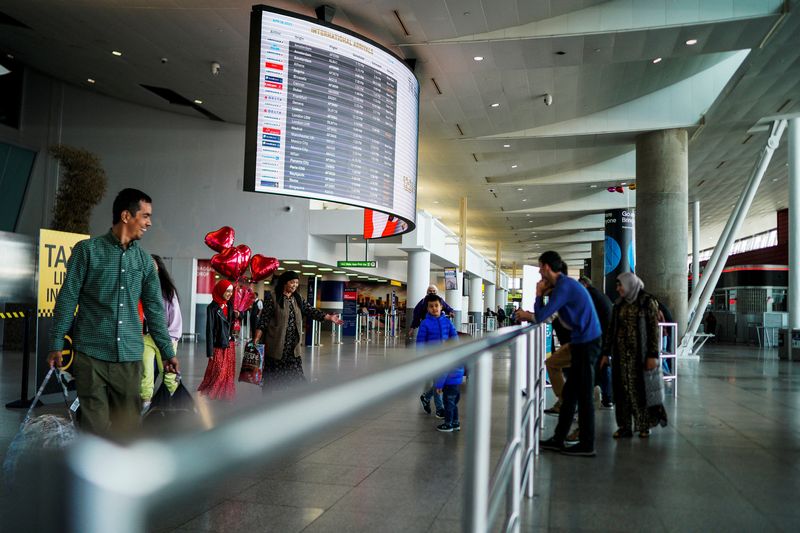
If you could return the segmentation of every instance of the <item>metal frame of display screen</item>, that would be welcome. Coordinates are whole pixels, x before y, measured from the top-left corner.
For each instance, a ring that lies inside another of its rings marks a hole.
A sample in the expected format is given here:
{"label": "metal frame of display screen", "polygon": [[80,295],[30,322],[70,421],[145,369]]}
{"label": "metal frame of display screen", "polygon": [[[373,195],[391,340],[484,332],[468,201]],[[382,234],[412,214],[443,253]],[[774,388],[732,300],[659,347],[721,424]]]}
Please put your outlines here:
{"label": "metal frame of display screen", "polygon": [[244,191],[285,195],[336,202],[378,211],[401,219],[405,224],[397,224],[397,235],[415,228],[418,139],[419,82],[405,62],[386,48],[349,30],[305,16],[275,8],[258,5],[251,14],[244,182]]}

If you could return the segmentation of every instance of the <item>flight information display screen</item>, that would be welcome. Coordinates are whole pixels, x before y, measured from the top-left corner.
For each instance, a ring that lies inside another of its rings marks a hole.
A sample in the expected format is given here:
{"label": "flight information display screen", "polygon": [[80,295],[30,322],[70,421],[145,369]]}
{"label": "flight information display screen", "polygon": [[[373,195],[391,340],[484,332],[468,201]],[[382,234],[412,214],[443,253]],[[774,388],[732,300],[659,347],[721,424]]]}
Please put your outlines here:
{"label": "flight information display screen", "polygon": [[415,226],[419,85],[413,73],[402,60],[372,41],[341,28],[306,17],[262,6],[254,6],[251,21],[250,59],[244,190],[296,196],[349,204],[385,213],[402,219],[406,224],[397,224],[397,234],[412,230]]}

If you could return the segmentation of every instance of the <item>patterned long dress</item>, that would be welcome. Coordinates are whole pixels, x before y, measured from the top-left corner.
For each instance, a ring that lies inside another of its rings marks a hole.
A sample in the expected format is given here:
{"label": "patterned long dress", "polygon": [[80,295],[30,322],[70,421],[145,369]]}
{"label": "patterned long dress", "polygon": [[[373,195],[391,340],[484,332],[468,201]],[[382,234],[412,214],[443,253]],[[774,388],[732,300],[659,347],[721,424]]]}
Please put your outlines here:
{"label": "patterned long dress", "polygon": [[[612,365],[614,392],[616,404],[615,411],[616,422],[620,429],[631,429],[631,418],[636,431],[645,431],[653,425],[646,404],[643,373],[644,369],[642,349],[640,345],[640,333],[645,333],[645,352],[650,354],[659,352],[657,328],[658,320],[658,306],[656,300],[642,291],[636,302],[630,303],[622,299],[616,303],[612,323],[611,334],[613,361]],[[639,311],[644,314],[645,332],[640,332]]]}
{"label": "patterned long dress", "polygon": [[[301,298],[299,302],[301,306],[301,316],[297,317],[293,306],[288,305],[289,314],[286,334],[281,359],[275,359],[271,357],[265,357],[264,366],[264,389],[272,391],[283,390],[298,384],[306,383],[302,365],[302,358],[295,355],[295,349],[300,341],[300,335],[297,321],[307,317],[320,321],[324,320],[326,313],[311,306]],[[263,330],[275,314],[275,298],[267,298],[264,303],[258,327]]]}

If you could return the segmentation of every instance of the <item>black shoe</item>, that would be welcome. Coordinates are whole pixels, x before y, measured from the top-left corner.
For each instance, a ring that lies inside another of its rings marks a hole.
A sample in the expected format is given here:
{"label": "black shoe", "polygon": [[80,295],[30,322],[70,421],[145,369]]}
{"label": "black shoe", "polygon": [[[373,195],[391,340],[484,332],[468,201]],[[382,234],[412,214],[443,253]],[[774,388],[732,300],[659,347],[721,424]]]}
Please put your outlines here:
{"label": "black shoe", "polygon": [[460,422],[454,422],[452,425],[453,432],[454,431],[460,431]]}
{"label": "black shoe", "polygon": [[455,431],[453,426],[449,424],[444,423],[437,426],[436,425],[436,430],[442,432],[451,432]]}
{"label": "black shoe", "polygon": [[602,402],[600,408],[602,410],[613,410],[614,406],[615,405],[611,402]]}
{"label": "black shoe", "polygon": [[587,457],[593,457],[597,455],[593,447],[585,446],[579,443],[575,445],[566,447],[561,450],[562,455],[576,456]]}
{"label": "black shoe", "polygon": [[424,395],[420,395],[420,401],[422,405],[423,410],[428,414],[430,414],[431,413],[430,400],[426,399]]}
{"label": "black shoe", "polygon": [[544,440],[539,440],[539,447],[544,450],[561,451],[564,449],[564,445],[563,441],[558,440],[554,437]]}
{"label": "black shoe", "polygon": [[439,419],[443,419],[445,418],[445,414],[444,410],[436,410],[435,415],[436,418]]}

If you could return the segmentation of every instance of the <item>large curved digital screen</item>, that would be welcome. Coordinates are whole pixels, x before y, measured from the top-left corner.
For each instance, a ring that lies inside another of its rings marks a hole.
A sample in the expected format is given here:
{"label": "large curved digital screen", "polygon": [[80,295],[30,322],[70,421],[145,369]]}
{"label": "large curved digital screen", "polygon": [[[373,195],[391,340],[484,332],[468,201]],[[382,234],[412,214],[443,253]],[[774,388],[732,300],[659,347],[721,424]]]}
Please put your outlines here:
{"label": "large curved digital screen", "polygon": [[415,227],[419,84],[412,72],[402,60],[372,41],[341,28],[288,12],[263,6],[254,6],[251,21],[250,58],[244,187],[248,191],[279,194],[332,201],[367,208],[401,218],[406,224],[396,224],[397,235]]}

